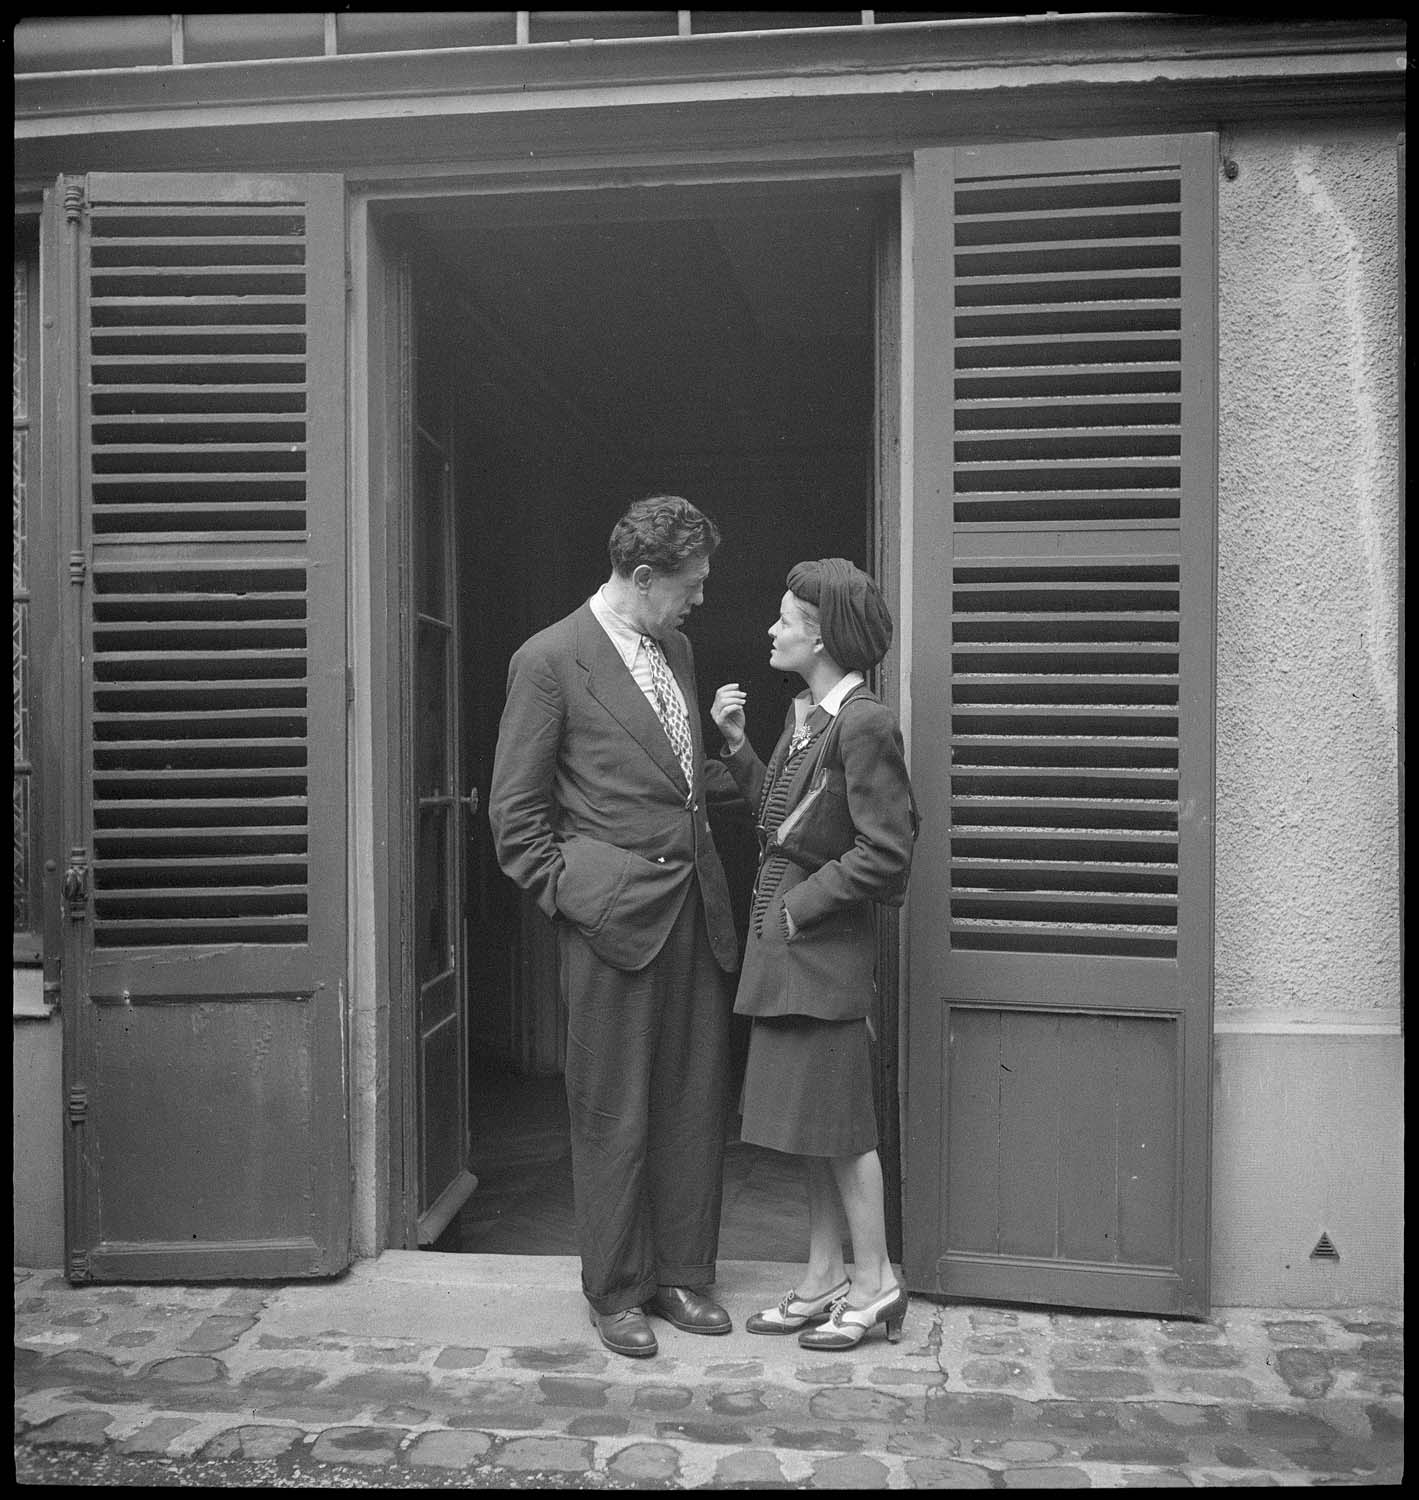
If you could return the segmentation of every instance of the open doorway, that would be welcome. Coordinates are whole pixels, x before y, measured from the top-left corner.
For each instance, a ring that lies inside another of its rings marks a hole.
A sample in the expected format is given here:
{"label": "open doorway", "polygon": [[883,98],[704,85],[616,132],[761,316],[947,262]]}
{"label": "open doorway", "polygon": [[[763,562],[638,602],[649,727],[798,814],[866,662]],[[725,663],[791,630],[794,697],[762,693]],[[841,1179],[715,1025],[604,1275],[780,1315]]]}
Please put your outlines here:
{"label": "open doorway", "polygon": [[[434,721],[453,731],[456,850],[437,844],[428,868],[457,872],[460,934],[439,933],[459,954],[464,1058],[434,1063],[441,1042],[422,1046],[417,1130],[435,1133],[457,1112],[431,1097],[463,1075],[474,1187],[431,1244],[444,1252],[575,1254],[563,1071],[564,1026],[551,927],[496,868],[484,809],[509,657],[523,639],[582,603],[607,576],[606,537],[626,503],[649,493],[681,493],[712,515],[723,535],[701,607],[689,621],[704,715],[717,684],[735,678],[749,689],[749,737],[766,756],[797,683],[769,669],[767,636],[790,565],[804,556],[840,555],[874,566],[878,510],[878,288],[880,233],[896,197],[865,185],[794,183],[461,198],[400,216],[394,237],[407,267],[416,509],[435,493],[448,522],[440,539],[414,543],[415,574],[433,546],[453,549],[453,596],[435,628],[447,637],[454,702],[424,713],[416,680],[410,722],[417,737]],[[806,1205],[795,1162],[741,1143],[731,1115],[720,1252],[727,1259],[797,1259],[806,1243]],[[756,853],[748,809],[726,808],[711,815],[743,936]],[[895,986],[883,986],[880,1039],[895,1049]],[[897,1099],[878,1097],[884,1142],[895,1141]],[[736,1097],[749,1023],[735,1019]]]}

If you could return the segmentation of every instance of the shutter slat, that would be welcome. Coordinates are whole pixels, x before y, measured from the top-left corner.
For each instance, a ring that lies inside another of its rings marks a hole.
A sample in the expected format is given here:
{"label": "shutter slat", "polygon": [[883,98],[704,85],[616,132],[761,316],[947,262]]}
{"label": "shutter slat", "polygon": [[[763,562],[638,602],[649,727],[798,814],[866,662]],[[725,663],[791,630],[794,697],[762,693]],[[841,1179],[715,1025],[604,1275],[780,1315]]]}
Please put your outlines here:
{"label": "shutter slat", "polygon": [[230,793],[238,783],[250,787],[253,795],[301,796],[305,777],[283,767],[243,767],[220,777],[208,772],[171,769],[147,769],[136,771],[94,768],[95,799],[98,804],[122,796],[124,788],[129,786],[148,787],[156,794],[169,787],[173,797],[192,798],[199,797],[203,788],[215,795]]}
{"label": "shutter slat", "polygon": [[[218,795],[201,801],[184,802],[180,799],[134,798],[112,803],[106,810],[104,829],[111,833],[142,828],[151,830],[159,818],[176,832],[206,832],[221,826],[290,828],[303,810],[303,800],[298,797],[269,796],[257,807],[244,798]],[[248,818],[248,823],[238,823],[238,817]],[[220,825],[212,819],[225,819]]]}
{"label": "shutter slat", "polygon": [[309,931],[308,922],[303,916],[281,914],[254,916],[228,913],[215,918],[191,917],[177,911],[167,911],[156,919],[129,920],[104,913],[96,925],[95,942],[98,948],[167,948],[214,944],[225,945],[237,940],[243,943],[293,945],[307,943]]}
{"label": "shutter slat", "polygon": [[149,430],[159,434],[172,433],[175,441],[191,441],[196,432],[209,430],[226,434],[246,428],[256,430],[267,428],[303,433],[305,423],[300,413],[274,413],[258,411],[223,411],[213,410],[139,415],[120,413],[102,416],[93,423],[95,435],[107,443],[109,434]]}
{"label": "shutter slat", "polygon": [[303,647],[305,638],[305,627],[302,618],[253,617],[244,614],[228,622],[186,622],[177,620],[159,619],[144,623],[128,619],[96,622],[95,638],[102,641],[111,653],[146,645],[151,650],[167,650],[165,637],[190,643],[200,642],[207,638],[220,638],[228,641]]}
{"label": "shutter slat", "polygon": [[1176,893],[1177,867],[1160,864],[1132,863],[1124,860],[1091,862],[1078,860],[1056,862],[958,857],[951,860],[953,884],[961,891],[979,889],[1016,890],[1044,890],[1051,889],[1108,892],[1119,894],[1146,892]]}
{"label": "shutter slat", "polygon": [[957,836],[952,845],[962,858],[981,859],[993,855],[1000,859],[1032,857],[1044,860],[1065,857],[1060,851],[1072,851],[1069,857],[1085,862],[1097,859],[1170,864],[1176,864],[1178,844],[1175,832],[1129,828],[1109,830],[1099,832],[1042,828],[1029,829],[985,826]]}
{"label": "shutter slat", "polygon": [[959,315],[998,305],[1065,305],[1125,299],[1144,301],[1179,297],[1182,283],[1176,267],[1107,267],[1081,270],[1037,271],[1025,277],[1015,274],[976,274],[962,279],[957,287],[956,310]]}
{"label": "shutter slat", "polygon": [[124,729],[129,736],[153,735],[163,730],[188,738],[244,732],[251,726],[251,733],[281,724],[290,724],[292,734],[305,722],[305,715],[283,708],[207,708],[199,719],[185,713],[134,710],[116,714],[102,710],[93,715],[94,734],[102,739],[113,739]]}
{"label": "shutter slat", "polygon": [[[150,857],[110,858],[105,863],[104,869],[110,876],[115,872],[148,872],[155,875],[162,875],[173,869],[194,871],[207,870],[227,872],[243,861],[219,855],[202,856],[180,855],[160,862]],[[292,851],[264,856],[259,865],[252,868],[260,871],[281,869],[288,866],[304,866],[307,862],[302,854]],[[248,884],[248,881],[235,881],[235,885]]]}
{"label": "shutter slat", "polygon": [[[211,707],[214,696],[226,703],[256,704],[261,702],[287,708],[304,706],[305,679],[271,678],[234,679],[218,683],[185,683],[176,688],[171,681],[131,679],[119,684],[103,684],[96,689],[95,702],[116,712],[119,705],[130,706],[136,709],[174,706],[181,702],[190,702],[203,713]],[[180,701],[174,694],[182,694]]]}
{"label": "shutter slat", "polygon": [[1075,923],[1065,927],[1042,927],[1004,922],[971,924],[953,921],[948,924],[951,945],[957,949],[979,952],[993,951],[1043,954],[1047,953],[1170,959],[1176,954],[1176,929],[1163,927],[1150,929],[1120,925]]}
{"label": "shutter slat", "polygon": [[[190,377],[196,373],[194,356],[182,354],[154,355],[145,359],[141,365],[133,365],[132,355],[96,354],[91,357],[92,368],[99,375],[121,368],[132,368],[140,372],[153,367],[178,367],[177,373]],[[243,353],[226,351],[214,351],[205,355],[202,364],[213,367],[229,367],[251,365],[288,367],[303,372],[305,367],[305,354],[270,354],[263,352]]]}
{"label": "shutter slat", "polygon": [[290,882],[283,884],[233,882],[218,886],[195,885],[188,891],[175,891],[169,886],[125,886],[120,895],[104,887],[104,878],[111,879],[118,873],[109,866],[101,874],[97,900],[115,910],[122,909],[135,914],[142,903],[149,903],[154,910],[160,905],[167,909],[180,900],[183,904],[207,902],[214,906],[225,898],[234,898],[254,904],[263,903],[273,910],[281,903],[292,905],[303,897],[306,889],[305,882]]}
{"label": "shutter slat", "polygon": [[294,666],[304,667],[306,652],[302,649],[267,648],[258,652],[246,649],[231,651],[211,650],[198,652],[174,650],[157,657],[150,652],[134,652],[114,651],[105,654],[101,663],[111,677],[116,669],[147,665],[170,668],[184,665],[203,668],[218,667],[224,664],[239,665],[256,662],[269,667],[274,662],[287,662]]}
{"label": "shutter slat", "polygon": [[96,770],[109,774],[125,770],[157,770],[168,771],[229,770],[234,775],[247,775],[256,769],[269,770],[306,765],[305,736],[286,740],[168,741],[147,744],[128,741],[94,747],[94,763]]}

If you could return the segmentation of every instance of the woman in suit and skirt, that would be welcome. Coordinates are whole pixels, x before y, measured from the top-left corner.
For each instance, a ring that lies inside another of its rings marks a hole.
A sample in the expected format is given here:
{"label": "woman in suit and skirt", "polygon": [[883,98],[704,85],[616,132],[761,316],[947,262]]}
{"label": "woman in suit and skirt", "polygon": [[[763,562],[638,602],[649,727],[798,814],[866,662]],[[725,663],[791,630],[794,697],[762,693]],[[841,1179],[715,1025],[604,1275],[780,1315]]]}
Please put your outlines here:
{"label": "woman in suit and skirt", "polygon": [[[761,850],[735,1012],[753,1017],[743,1095],[743,1140],[805,1158],[810,1220],[809,1255],[797,1284],[778,1304],[747,1319],[748,1332],[798,1335],[801,1346],[829,1350],[852,1348],[879,1324],[893,1343],[899,1336],[908,1301],[888,1258],[868,1044],[868,1017],[876,992],[873,902],[901,904],[916,830],[914,804],[896,717],[865,685],[865,674],[882,659],[892,640],[892,619],[876,582],[846,559],[831,558],[797,564],[789,574],[778,618],[770,628],[772,667],[800,675],[807,687],[791,704],[783,732],[766,766],[745,738],[745,694],[736,682],[719,687],[710,713],[725,739],[723,757],[740,791],[757,813]],[[850,1278],[843,1259],[839,1203],[846,1218],[854,1256]]]}

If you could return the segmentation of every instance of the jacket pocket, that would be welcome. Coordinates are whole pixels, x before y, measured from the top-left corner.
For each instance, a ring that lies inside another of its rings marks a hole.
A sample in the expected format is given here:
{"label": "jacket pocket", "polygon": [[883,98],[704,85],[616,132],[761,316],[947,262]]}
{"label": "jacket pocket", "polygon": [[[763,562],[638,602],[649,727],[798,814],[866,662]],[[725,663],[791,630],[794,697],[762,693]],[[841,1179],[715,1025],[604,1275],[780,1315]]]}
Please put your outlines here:
{"label": "jacket pocket", "polygon": [[560,844],[563,868],[556,887],[555,899],[558,912],[585,933],[594,934],[604,925],[630,875],[633,862],[645,863],[629,851],[603,841],[575,835]]}
{"label": "jacket pocket", "polygon": [[783,948],[786,1010],[833,1019],[848,1019],[866,1014],[870,1008],[875,990],[876,948],[874,931],[866,905],[859,903],[831,914],[798,932]]}

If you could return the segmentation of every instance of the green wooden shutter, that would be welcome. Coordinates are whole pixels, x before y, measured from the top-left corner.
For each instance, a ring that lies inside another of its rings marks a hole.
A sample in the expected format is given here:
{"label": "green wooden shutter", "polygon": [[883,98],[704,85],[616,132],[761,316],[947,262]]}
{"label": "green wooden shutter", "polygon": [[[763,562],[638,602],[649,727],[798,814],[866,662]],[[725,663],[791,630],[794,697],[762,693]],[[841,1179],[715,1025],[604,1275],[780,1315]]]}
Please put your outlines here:
{"label": "green wooden shutter", "polygon": [[1214,153],[1210,138],[1163,138],[921,152],[916,169],[917,421],[913,682],[914,776],[927,795],[927,832],[912,899],[913,1135],[908,1197],[923,1197],[907,1255],[917,1284],[968,1295],[1166,1311],[1199,1310],[1206,1299],[1213,774],[1212,737],[1215,472]]}
{"label": "green wooden shutter", "polygon": [[69,694],[81,766],[69,797],[68,983],[75,1022],[66,1035],[71,1127],[71,1273],[98,1278],[294,1275],[334,1270],[348,1261],[349,1180],[342,1018],[345,953],[345,506],[343,188],[338,178],[98,174],[60,186],[53,237],[65,247],[56,298],[65,311],[55,362],[73,372],[55,393],[76,489],[70,618],[80,651]]}

